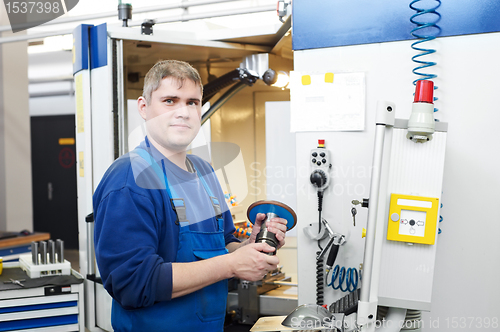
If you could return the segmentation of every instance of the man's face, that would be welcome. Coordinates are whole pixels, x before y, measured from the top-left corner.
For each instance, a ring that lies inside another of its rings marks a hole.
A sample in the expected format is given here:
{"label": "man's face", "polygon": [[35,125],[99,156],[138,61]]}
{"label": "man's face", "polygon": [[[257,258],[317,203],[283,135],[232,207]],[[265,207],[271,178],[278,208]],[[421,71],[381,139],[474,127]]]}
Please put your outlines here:
{"label": "man's face", "polygon": [[179,82],[175,79],[168,77],[161,81],[159,88],[153,92],[150,105],[146,105],[145,99],[141,96],[138,101],[139,111],[142,117],[146,122],[148,136],[169,152],[175,153],[185,151],[188,146],[196,136],[201,126],[201,107],[202,95],[200,86],[188,79],[185,79],[181,88],[179,88]]}

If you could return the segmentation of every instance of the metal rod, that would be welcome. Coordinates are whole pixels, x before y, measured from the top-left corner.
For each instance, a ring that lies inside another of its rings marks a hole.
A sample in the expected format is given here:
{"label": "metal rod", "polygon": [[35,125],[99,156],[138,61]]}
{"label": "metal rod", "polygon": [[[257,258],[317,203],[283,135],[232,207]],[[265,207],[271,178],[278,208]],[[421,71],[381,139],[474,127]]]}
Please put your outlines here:
{"label": "metal rod", "polygon": [[29,79],[29,84],[37,84],[54,83],[65,82],[69,82],[73,83],[74,81],[74,77],[72,76],[60,76],[60,77],[40,78],[33,79]]}
{"label": "metal rod", "polygon": [[[185,8],[229,2],[242,1],[240,0],[200,0],[198,1],[183,1],[173,4],[162,5],[156,6],[150,6],[134,9],[133,10],[133,14],[138,14],[152,12],[156,12],[166,10]],[[85,21],[96,19],[117,17],[117,11],[110,11],[101,13],[85,15],[75,16],[66,16],[58,18],[42,24],[39,26],[44,26],[61,24],[74,22]],[[0,32],[7,31],[11,31],[11,25],[5,25],[0,27]],[[19,25],[18,27],[23,27]]]}
{"label": "metal rod", "polygon": [[39,259],[40,264],[46,264],[47,262],[47,242],[45,241],[41,241],[40,244],[40,261]]}
{"label": "metal rod", "polygon": [[370,302],[370,292],[373,270],[373,256],[375,244],[376,230],[376,221],[378,209],[378,200],[382,166],[382,162],[385,134],[385,125],[378,124],[376,127],[375,142],[373,161],[373,166],[371,178],[370,199],[370,206],[368,213],[367,230],[363,266],[363,287],[361,287],[360,301],[366,302]]}
{"label": "metal rod", "polygon": [[87,257],[87,273],[90,275],[95,274],[95,254],[93,237],[94,231],[94,222],[88,222],[86,223],[87,229],[87,248],[88,252]]}
{"label": "metal rod", "polygon": [[118,112],[119,148],[119,156],[127,152],[128,152],[128,141],[126,133],[126,128],[128,128],[127,118],[126,114],[125,91],[124,72],[123,49],[123,40],[116,40],[116,69],[117,91]]}
{"label": "metal rod", "polygon": [[39,264],[38,255],[38,244],[37,242],[33,242],[31,243],[32,257],[32,261],[34,265],[38,265]]}
{"label": "metal rod", "polygon": [[31,93],[29,94],[29,98],[41,98],[45,97],[64,96],[72,96],[76,93],[75,92],[74,90],[60,90],[60,91],[40,92],[35,93]]}
{"label": "metal rod", "polygon": [[48,257],[49,255],[48,262],[50,264],[54,264],[56,263],[55,254],[55,242],[52,240],[48,240]]}
{"label": "metal rod", "polygon": [[56,242],[56,247],[57,261],[60,263],[64,263],[64,241],[57,239]]}
{"label": "metal rod", "polygon": [[15,42],[24,41],[35,39],[37,39],[54,36],[71,34],[73,33],[73,29],[67,29],[69,30],[64,30],[48,32],[35,34],[26,34],[19,36],[17,35],[12,37],[8,37],[0,38],[0,44]]}
{"label": "metal rod", "polygon": [[[204,14],[194,14],[175,16],[156,21],[157,24],[202,19],[221,17],[235,15],[255,13],[275,10],[276,9],[274,5],[267,5],[269,6],[251,7],[233,10],[212,12]],[[71,34],[73,33],[73,29],[69,30],[64,30],[48,32],[36,34],[26,34],[21,36],[17,36],[0,38],[0,44],[30,40],[43,38],[47,37]],[[140,26],[144,21],[131,21],[128,26]]]}
{"label": "metal rod", "polygon": [[284,285],[282,286],[293,286],[298,287],[298,283],[289,282],[281,281],[272,281],[270,282],[265,282],[265,284]]}
{"label": "metal rod", "polygon": [[[216,11],[205,13],[191,14],[176,16],[168,17],[163,19],[159,19],[155,21],[156,24],[171,23],[173,22],[184,21],[203,19],[216,17],[220,17],[236,15],[255,13],[263,12],[268,11],[276,11],[276,5],[264,5],[266,6],[253,7],[249,7],[238,9],[233,9],[222,11]],[[140,26],[144,21],[131,21],[128,26]]]}

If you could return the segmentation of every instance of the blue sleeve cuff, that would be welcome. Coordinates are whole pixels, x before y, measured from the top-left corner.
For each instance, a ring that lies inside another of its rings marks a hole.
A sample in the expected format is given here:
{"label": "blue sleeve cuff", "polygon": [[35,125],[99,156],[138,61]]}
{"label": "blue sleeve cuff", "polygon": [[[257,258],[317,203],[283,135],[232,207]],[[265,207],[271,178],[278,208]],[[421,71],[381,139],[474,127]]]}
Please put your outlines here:
{"label": "blue sleeve cuff", "polygon": [[241,243],[241,240],[235,237],[234,235],[229,235],[231,236],[226,236],[225,240],[226,246],[230,243],[234,242]]}
{"label": "blue sleeve cuff", "polygon": [[172,263],[166,262],[161,264],[156,287],[156,295],[155,297],[157,302],[164,301],[170,301],[172,297],[172,283],[173,285],[172,278],[173,280],[172,271]]}
{"label": "blue sleeve cuff", "polygon": [[237,238],[234,235],[235,229],[236,231],[233,221],[232,216],[230,212],[226,206],[226,210],[223,214],[223,216],[225,223],[224,229],[225,235],[224,233],[225,245],[226,245],[232,242],[236,242],[240,243],[241,241]]}

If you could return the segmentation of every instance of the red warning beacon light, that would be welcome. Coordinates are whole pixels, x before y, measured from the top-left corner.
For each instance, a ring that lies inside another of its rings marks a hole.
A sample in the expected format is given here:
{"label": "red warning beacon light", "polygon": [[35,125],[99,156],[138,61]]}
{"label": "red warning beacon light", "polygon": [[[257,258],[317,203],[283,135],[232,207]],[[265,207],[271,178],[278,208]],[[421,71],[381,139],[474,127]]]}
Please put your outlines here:
{"label": "red warning beacon light", "polygon": [[318,139],[318,148],[324,148],[325,146],[325,140],[323,139]]}
{"label": "red warning beacon light", "polygon": [[408,123],[408,131],[407,138],[417,143],[423,143],[432,140],[432,135],[435,130],[433,95],[434,89],[434,83],[429,80],[418,80],[416,84],[414,99],[412,106],[412,111]]}
{"label": "red warning beacon light", "polygon": [[416,82],[416,88],[415,92],[414,103],[428,103],[433,104],[433,99],[434,85],[433,81],[425,80],[420,80]]}

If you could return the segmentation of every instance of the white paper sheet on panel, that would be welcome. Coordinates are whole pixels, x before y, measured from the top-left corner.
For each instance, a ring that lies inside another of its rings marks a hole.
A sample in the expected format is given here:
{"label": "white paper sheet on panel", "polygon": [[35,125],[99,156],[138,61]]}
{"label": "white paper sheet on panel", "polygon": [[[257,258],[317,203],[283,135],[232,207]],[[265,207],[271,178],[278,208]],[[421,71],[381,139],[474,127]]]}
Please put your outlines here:
{"label": "white paper sheet on panel", "polygon": [[291,132],[312,131],[364,131],[365,119],[365,73],[335,73],[326,71],[321,73],[295,72],[290,72],[291,98]]}

